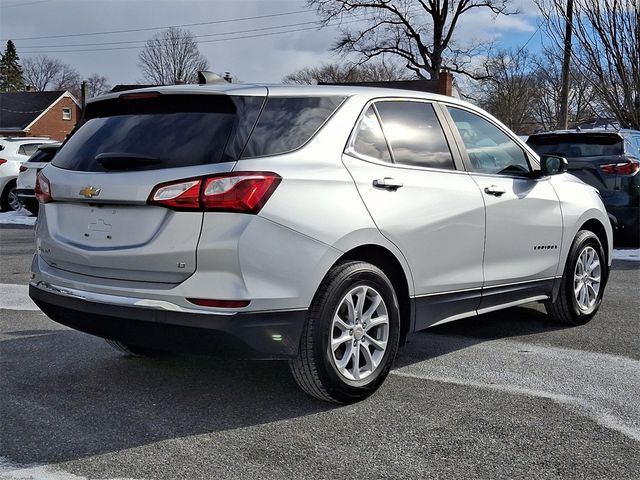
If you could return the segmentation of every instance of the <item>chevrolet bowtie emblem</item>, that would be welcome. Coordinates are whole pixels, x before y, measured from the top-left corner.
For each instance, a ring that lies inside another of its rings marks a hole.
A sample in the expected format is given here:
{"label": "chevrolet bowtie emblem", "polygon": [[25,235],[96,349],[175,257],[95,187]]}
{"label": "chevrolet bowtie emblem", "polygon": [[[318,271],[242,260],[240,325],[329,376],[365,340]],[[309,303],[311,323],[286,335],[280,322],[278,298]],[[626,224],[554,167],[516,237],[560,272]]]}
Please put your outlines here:
{"label": "chevrolet bowtie emblem", "polygon": [[86,198],[91,198],[99,195],[101,191],[100,187],[97,189],[92,186],[87,186],[79,191],[79,194],[85,197]]}

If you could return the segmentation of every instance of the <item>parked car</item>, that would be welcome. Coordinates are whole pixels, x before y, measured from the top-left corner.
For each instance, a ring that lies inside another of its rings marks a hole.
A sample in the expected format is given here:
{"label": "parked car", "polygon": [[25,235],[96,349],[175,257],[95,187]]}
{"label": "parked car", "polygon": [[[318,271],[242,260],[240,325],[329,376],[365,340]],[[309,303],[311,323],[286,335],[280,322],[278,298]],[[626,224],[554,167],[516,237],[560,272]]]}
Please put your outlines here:
{"label": "parked car", "polygon": [[47,137],[0,137],[0,211],[18,210],[22,207],[16,193],[16,179],[18,175],[20,164],[28,159],[36,150],[43,143],[55,142]]}
{"label": "parked car", "polygon": [[567,158],[569,172],[583,181],[598,189],[609,215],[617,241],[637,246],[640,242],[640,163],[640,131],[623,129],[587,129],[550,132],[532,135],[528,140],[528,145],[539,154],[557,154]]}
{"label": "parked car", "polygon": [[45,314],[61,324],[108,339],[112,345],[130,354],[151,355],[167,350],[182,349],[288,359],[294,377],[304,391],[323,400],[348,404],[371,395],[387,376],[399,346],[410,333],[435,325],[529,302],[543,302],[554,320],[572,325],[588,323],[600,306],[611,263],[611,226],[597,190],[565,173],[566,161],[558,156],[539,157],[496,119],[464,101],[419,92],[358,87],[304,86],[195,85],[153,88],[104,96],[88,102],[83,124],[37,176],[36,193],[41,203],[29,294]]}
{"label": "parked car", "polygon": [[16,194],[22,206],[36,217],[38,213],[39,204],[35,196],[35,186],[36,174],[51,161],[61,146],[61,143],[48,143],[39,146],[34,154],[25,162],[20,165],[18,176],[16,180]]}

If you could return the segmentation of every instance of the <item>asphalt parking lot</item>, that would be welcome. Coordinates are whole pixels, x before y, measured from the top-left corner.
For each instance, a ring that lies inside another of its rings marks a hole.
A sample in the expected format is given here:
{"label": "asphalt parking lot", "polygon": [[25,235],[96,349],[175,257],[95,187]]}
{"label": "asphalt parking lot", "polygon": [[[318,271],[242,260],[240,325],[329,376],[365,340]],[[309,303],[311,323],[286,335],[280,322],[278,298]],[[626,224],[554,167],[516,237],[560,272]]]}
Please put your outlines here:
{"label": "asphalt parking lot", "polygon": [[64,328],[48,319],[26,300],[26,287],[32,247],[32,228],[0,225],[0,479],[70,479],[328,478],[639,479],[640,472],[640,262],[616,261],[600,314],[585,327],[563,328],[549,321],[537,303],[437,327],[413,336],[380,391],[366,401],[350,406],[332,406],[307,397],[297,388],[284,362],[255,362],[195,356],[171,356],[155,360],[123,356],[97,338]]}

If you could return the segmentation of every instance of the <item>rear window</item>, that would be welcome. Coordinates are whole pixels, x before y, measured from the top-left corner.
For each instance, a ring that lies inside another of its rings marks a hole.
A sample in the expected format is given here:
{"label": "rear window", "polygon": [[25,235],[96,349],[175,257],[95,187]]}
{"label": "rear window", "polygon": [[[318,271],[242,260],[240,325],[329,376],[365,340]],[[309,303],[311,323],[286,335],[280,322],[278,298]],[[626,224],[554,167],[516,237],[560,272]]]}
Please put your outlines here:
{"label": "rear window", "polygon": [[616,135],[607,135],[589,136],[585,134],[571,135],[544,137],[530,137],[527,143],[537,154],[554,154],[569,158],[619,155],[623,154],[623,139]]}
{"label": "rear window", "polygon": [[246,147],[242,155],[243,158],[257,157],[285,153],[298,149],[308,142],[343,101],[345,97],[329,96],[331,97],[273,97],[268,99]]}
{"label": "rear window", "polygon": [[[223,95],[132,95],[88,104],[83,125],[72,135],[57,154],[52,164],[60,168],[81,171],[101,172],[111,170],[146,170],[183,167],[237,160],[239,154],[246,141],[264,101],[264,97],[234,97]],[[114,167],[105,168],[104,157],[118,157]]]}
{"label": "rear window", "polygon": [[33,155],[41,144],[37,143],[33,144],[24,144],[19,147],[18,152],[20,154],[29,156]]}
{"label": "rear window", "polygon": [[56,149],[40,149],[34,154],[30,157],[27,163],[49,163],[54,157],[57,151]]}

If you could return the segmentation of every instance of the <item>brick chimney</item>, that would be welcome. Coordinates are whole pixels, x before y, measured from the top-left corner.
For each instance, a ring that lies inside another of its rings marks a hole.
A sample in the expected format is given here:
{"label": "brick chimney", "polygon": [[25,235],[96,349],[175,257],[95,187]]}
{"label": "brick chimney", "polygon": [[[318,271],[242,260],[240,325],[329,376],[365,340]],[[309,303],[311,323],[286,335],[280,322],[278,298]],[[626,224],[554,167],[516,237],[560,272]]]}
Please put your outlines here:
{"label": "brick chimney", "polygon": [[439,73],[438,83],[439,81],[438,89],[438,93],[442,95],[452,96],[453,75],[448,70],[444,69]]}

